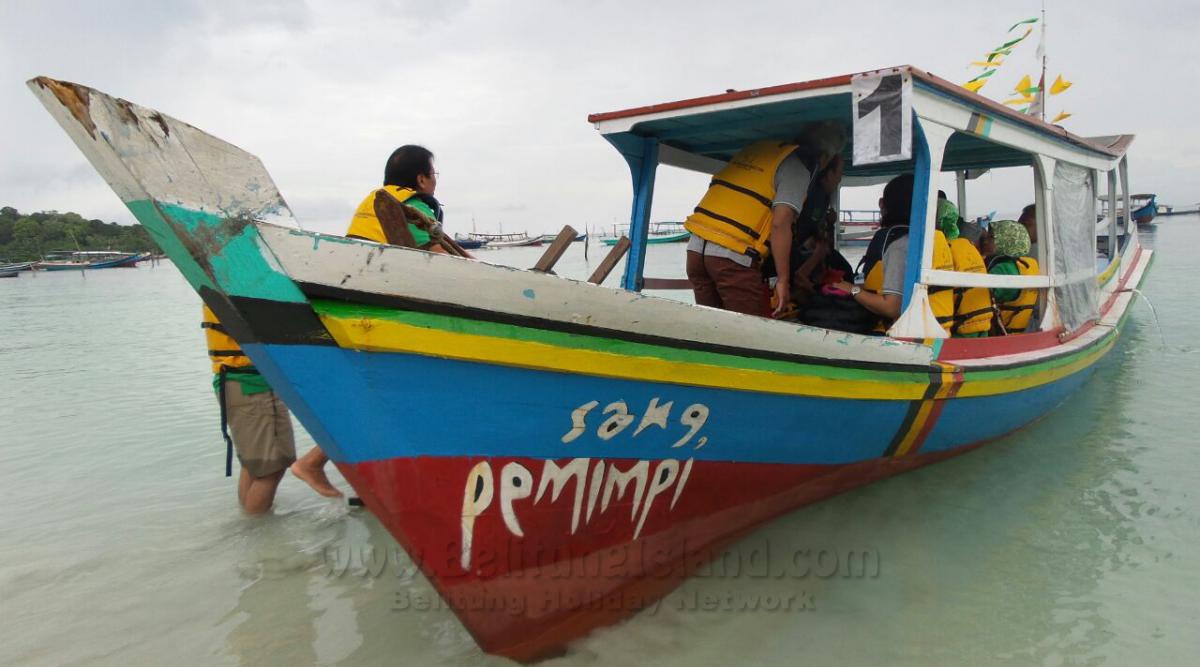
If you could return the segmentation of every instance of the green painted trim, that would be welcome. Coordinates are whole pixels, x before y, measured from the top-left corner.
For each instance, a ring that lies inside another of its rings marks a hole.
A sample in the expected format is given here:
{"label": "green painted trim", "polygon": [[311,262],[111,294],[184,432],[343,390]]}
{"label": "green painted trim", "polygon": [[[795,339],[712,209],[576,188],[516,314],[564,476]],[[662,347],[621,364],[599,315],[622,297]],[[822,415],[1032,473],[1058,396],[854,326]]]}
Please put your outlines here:
{"label": "green painted trim", "polygon": [[[928,385],[928,372],[877,371],[777,361],[666,347],[577,334],[570,334],[446,316],[388,309],[383,307],[313,299],[312,305],[317,314],[341,319],[379,319],[425,328],[439,329],[452,332],[534,342],[574,349],[583,349],[626,356],[652,357],[672,361],[778,373],[787,375]],[[1097,345],[1102,345],[1117,333],[1112,332],[1078,351],[1036,363],[1004,369],[974,371],[968,367],[964,369],[966,382],[1011,379],[1057,368],[1074,362],[1095,352]]]}
{"label": "green painted trim", "polygon": [[314,299],[311,304],[318,314],[346,320],[366,318],[386,320],[414,326],[467,334],[497,337],[628,356],[652,357],[672,361],[770,372],[798,376],[812,376],[834,379],[867,380],[893,382],[906,382],[923,386],[929,383],[928,371],[911,372],[883,371],[793,363],[709,352],[674,348],[579,334],[571,334],[439,315],[396,310],[375,306]]}

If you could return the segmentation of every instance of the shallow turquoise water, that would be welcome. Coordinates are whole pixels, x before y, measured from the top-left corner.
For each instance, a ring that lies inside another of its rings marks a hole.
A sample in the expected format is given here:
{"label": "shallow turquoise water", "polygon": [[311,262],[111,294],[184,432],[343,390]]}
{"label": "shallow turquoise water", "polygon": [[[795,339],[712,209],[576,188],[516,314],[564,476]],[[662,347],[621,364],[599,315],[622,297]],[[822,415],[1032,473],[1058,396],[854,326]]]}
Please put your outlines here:
{"label": "shallow turquoise water", "polygon": [[[731,557],[785,563],[797,552],[864,550],[878,557],[878,576],[709,576],[691,580],[656,609],[576,643],[557,664],[953,664],[1192,664],[1200,654],[1200,508],[1197,454],[1200,319],[1192,293],[1200,217],[1171,217],[1148,239],[1159,251],[1144,290],[1161,317],[1161,338],[1148,308],[1140,302],[1123,341],[1079,394],[1035,425],[975,452],[802,509],[761,529],[732,549]],[[499,664],[506,661],[482,655],[448,609],[412,610],[412,603],[433,592],[399,560],[374,577],[355,564],[339,576],[328,574],[331,554],[349,556],[368,546],[390,553],[395,543],[369,514],[319,499],[294,478],[283,481],[274,516],[244,519],[237,510],[233,481],[223,478],[223,452],[198,318],[199,301],[171,265],[76,274],[40,274],[0,283],[0,664],[247,664]],[[810,610],[689,610],[706,596],[727,599],[736,604],[790,597]],[[682,246],[652,247],[649,275],[682,275]],[[592,245],[587,264],[577,244],[560,264],[562,275],[584,276],[605,251]],[[540,249],[513,249],[482,254],[487,260],[532,266]],[[299,430],[301,452],[312,442]]]}

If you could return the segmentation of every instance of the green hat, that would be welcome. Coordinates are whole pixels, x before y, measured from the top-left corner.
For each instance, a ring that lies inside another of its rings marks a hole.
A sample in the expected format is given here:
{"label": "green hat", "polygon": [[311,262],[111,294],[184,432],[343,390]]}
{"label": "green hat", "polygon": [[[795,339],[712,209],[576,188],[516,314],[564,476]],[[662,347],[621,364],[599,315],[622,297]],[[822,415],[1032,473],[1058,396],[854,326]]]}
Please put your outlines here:
{"label": "green hat", "polygon": [[942,231],[948,241],[956,239],[959,235],[958,225],[957,222],[959,217],[957,207],[947,199],[939,199],[936,214],[936,225],[938,229]]}
{"label": "green hat", "polygon": [[991,222],[990,227],[995,243],[997,254],[1015,257],[1021,257],[1026,255],[1030,252],[1031,242],[1028,232],[1024,226],[1014,220],[1002,220]]}

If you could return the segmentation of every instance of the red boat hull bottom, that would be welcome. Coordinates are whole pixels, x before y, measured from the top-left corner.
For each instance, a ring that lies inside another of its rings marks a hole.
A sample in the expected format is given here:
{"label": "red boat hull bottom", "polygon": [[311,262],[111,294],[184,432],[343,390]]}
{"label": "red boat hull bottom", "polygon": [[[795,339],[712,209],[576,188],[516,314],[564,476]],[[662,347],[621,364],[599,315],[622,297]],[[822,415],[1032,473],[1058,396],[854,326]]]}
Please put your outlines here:
{"label": "red boat hull bottom", "polygon": [[738,463],[705,461],[651,462],[622,459],[597,460],[479,459],[460,457],[420,457],[338,465],[346,479],[434,585],[484,651],[527,663],[562,653],[567,643],[598,627],[613,624],[655,603],[756,525],[804,504],[965,451],[963,447],[950,452],[881,459],[841,466]]}

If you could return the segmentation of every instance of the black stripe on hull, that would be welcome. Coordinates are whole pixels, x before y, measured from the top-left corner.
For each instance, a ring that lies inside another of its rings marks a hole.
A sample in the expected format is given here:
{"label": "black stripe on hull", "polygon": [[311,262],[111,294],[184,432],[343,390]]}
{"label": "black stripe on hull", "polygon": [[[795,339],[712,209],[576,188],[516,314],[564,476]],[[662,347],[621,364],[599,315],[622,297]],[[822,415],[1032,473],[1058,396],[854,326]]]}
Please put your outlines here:
{"label": "black stripe on hull", "polygon": [[930,383],[921,400],[911,401],[904,420],[886,449],[883,456],[887,457],[894,456],[896,451],[911,429],[924,403],[934,398],[942,384],[942,369],[930,371]]}
{"label": "black stripe on hull", "polygon": [[201,299],[214,313],[228,334],[240,345],[258,343],[336,346],[336,342],[308,303],[297,303],[247,297],[229,296],[203,286],[200,291]]}
{"label": "black stripe on hull", "polygon": [[889,363],[840,360],[751,349],[650,335],[499,312],[439,302],[433,302],[392,295],[386,295],[318,284],[297,282],[302,292],[308,297],[364,304],[398,310],[434,314],[556,332],[614,339],[657,346],[811,365],[909,373],[929,373],[931,366],[918,364],[910,365]]}

